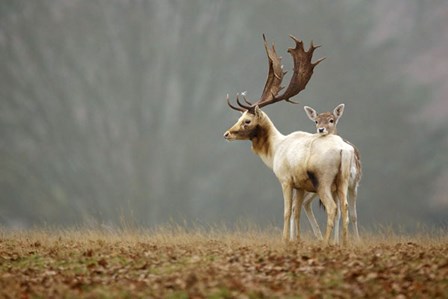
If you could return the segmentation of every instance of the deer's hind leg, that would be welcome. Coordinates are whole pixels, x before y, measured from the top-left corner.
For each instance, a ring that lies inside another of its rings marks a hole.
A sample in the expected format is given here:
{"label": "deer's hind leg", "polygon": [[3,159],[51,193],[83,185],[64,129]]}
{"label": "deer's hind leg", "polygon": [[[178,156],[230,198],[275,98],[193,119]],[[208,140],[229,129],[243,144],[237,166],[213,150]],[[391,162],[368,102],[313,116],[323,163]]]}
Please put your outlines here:
{"label": "deer's hind leg", "polygon": [[325,233],[323,240],[325,244],[329,243],[330,236],[333,230],[335,224],[336,212],[337,207],[332,195],[331,188],[332,187],[324,187],[326,186],[319,188],[318,193],[319,196],[325,208],[327,215],[327,225]]}
{"label": "deer's hind leg", "polygon": [[357,187],[353,188],[349,188],[349,198],[348,196],[349,209],[350,221],[352,224],[353,229],[355,237],[357,241],[360,241],[360,239],[357,222],[357,212],[356,208],[357,192]]}
{"label": "deer's hind leg", "polygon": [[333,199],[335,199],[336,206],[336,217],[334,229],[334,233],[333,240],[334,244],[338,244],[339,242],[339,230],[340,224],[341,212],[339,200],[337,196],[337,193],[333,193]]}
{"label": "deer's hind leg", "polygon": [[306,193],[306,194],[304,198],[304,207],[306,215],[312,228],[313,232],[315,236],[318,240],[322,240],[323,239],[321,231],[317,221],[314,214],[312,207],[312,201],[317,197],[317,193],[310,193]]}
{"label": "deer's hind leg", "polygon": [[342,223],[343,227],[342,232],[342,241],[343,245],[347,245],[348,243],[348,211],[347,194],[347,190],[346,186],[343,186],[338,188],[338,204],[340,211],[341,212],[337,212],[342,214]]}

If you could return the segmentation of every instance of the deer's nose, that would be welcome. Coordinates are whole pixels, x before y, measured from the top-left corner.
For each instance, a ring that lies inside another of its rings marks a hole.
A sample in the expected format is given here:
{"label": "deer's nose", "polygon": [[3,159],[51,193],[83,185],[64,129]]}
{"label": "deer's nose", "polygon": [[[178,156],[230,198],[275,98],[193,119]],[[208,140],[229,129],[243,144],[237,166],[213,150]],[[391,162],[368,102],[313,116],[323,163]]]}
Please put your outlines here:
{"label": "deer's nose", "polygon": [[320,128],[318,129],[319,133],[323,133],[325,129],[324,128]]}
{"label": "deer's nose", "polygon": [[230,133],[229,131],[226,131],[223,136],[225,136],[223,137],[227,139],[229,137]]}

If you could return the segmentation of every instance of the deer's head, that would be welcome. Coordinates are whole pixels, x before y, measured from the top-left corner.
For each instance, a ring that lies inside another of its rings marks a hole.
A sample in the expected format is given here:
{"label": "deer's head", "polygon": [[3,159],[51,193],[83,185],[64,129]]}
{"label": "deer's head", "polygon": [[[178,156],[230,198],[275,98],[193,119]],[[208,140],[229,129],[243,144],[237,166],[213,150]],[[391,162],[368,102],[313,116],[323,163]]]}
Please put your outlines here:
{"label": "deer's head", "polygon": [[253,109],[249,109],[243,112],[241,116],[238,120],[229,130],[225,132],[224,137],[227,141],[240,140],[250,140],[257,136],[262,125],[264,121],[265,114],[257,105]]}
{"label": "deer's head", "polygon": [[267,44],[265,36],[263,35],[264,42],[269,64],[269,69],[268,76],[261,98],[253,103],[246,99],[245,95],[243,94],[244,103],[241,102],[238,94],[236,97],[237,106],[232,105],[229,100],[229,96],[227,96],[227,104],[233,109],[242,112],[242,116],[239,119],[223,136],[228,140],[250,140],[255,137],[262,128],[263,122],[266,121],[267,115],[259,108],[284,100],[291,103],[296,103],[289,99],[304,90],[313,73],[314,67],[326,58],[322,58],[313,63],[312,61],[313,52],[320,46],[314,46],[312,42],[307,52],[304,48],[303,42],[290,35],[290,37],[296,42],[296,47],[287,49],[293,59],[294,64],[293,73],[289,84],[284,93],[279,96],[279,92],[284,88],[281,85],[285,73],[281,64],[281,59],[276,53],[274,45],[270,48]]}
{"label": "deer's head", "polygon": [[317,133],[322,135],[333,134],[337,134],[337,128],[336,126],[338,121],[342,115],[344,110],[345,104],[340,104],[331,112],[325,112],[318,114],[312,107],[305,106],[304,109],[310,120],[314,121],[316,125]]}

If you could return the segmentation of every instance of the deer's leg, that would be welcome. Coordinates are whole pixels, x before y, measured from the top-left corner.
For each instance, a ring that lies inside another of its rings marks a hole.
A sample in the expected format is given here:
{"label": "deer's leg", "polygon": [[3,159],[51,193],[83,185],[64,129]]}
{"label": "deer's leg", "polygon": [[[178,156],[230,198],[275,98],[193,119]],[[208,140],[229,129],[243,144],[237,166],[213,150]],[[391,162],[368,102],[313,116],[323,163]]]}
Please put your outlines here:
{"label": "deer's leg", "polygon": [[317,194],[315,193],[306,193],[305,197],[304,198],[304,206],[306,214],[307,217],[312,228],[314,234],[317,239],[321,240],[323,239],[320,228],[316,219],[313,212],[312,207],[311,205],[314,198],[316,198]]}
{"label": "deer's leg", "polygon": [[340,186],[338,189],[339,208],[340,208],[342,216],[342,223],[343,227],[342,232],[342,239],[343,245],[349,244],[348,243],[348,213],[347,192],[347,188],[344,188],[344,186]]}
{"label": "deer's leg", "polygon": [[336,200],[336,217],[334,229],[334,233],[333,240],[335,244],[338,244],[339,242],[339,230],[341,214],[340,205],[339,200],[335,192],[333,195],[334,200],[335,198]]}
{"label": "deer's leg", "polygon": [[[292,241],[296,240],[297,236],[297,233],[299,228],[296,221],[295,220],[295,216],[297,209],[298,204],[297,203],[297,190],[294,190],[293,188],[293,193],[292,212],[292,216],[293,216],[290,220],[290,241]],[[300,212],[300,207],[299,210]]]}
{"label": "deer's leg", "polygon": [[295,232],[291,232],[291,236],[293,236],[293,238],[291,238],[291,241],[296,239],[296,236],[298,241],[300,241],[300,221],[301,209],[304,197],[304,192],[305,191],[296,189],[294,193],[293,202],[293,217],[292,221],[293,223],[292,227],[294,231]]}
{"label": "deer's leg", "polygon": [[[296,239],[297,235],[297,226],[296,228],[294,217],[292,217],[290,221],[290,240],[292,241]],[[295,212],[297,208],[296,195],[296,191],[293,190],[293,194],[292,211],[292,215],[295,215]]]}
{"label": "deer's leg", "polygon": [[284,200],[284,222],[283,233],[282,238],[284,242],[287,242],[290,234],[289,232],[291,216],[292,204],[293,189],[290,183],[282,183],[282,188]]}
{"label": "deer's leg", "polygon": [[360,238],[358,230],[357,221],[356,201],[357,199],[357,187],[353,188],[349,188],[349,209],[350,221],[351,221],[355,236],[356,240],[360,242]]}
{"label": "deer's leg", "polygon": [[327,187],[328,188],[321,188],[318,192],[318,194],[324,206],[327,213],[327,225],[323,241],[324,241],[325,245],[329,243],[330,236],[333,229],[336,215],[336,204],[332,196],[331,190]]}

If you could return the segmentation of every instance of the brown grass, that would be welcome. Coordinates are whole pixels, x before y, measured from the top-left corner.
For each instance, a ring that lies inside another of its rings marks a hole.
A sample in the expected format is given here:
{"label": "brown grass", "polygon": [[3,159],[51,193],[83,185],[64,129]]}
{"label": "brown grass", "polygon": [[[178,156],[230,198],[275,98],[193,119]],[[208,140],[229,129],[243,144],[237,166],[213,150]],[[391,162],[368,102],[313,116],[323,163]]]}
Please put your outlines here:
{"label": "brown grass", "polygon": [[187,230],[177,226],[149,231],[134,229],[115,230],[109,229],[97,229],[0,231],[0,297],[11,298],[164,298],[387,298],[427,298],[448,297],[448,237],[443,231],[413,235],[399,235],[385,229],[381,233],[363,234],[363,242],[346,247],[322,245],[307,235],[301,243],[282,244],[280,231],[274,229],[260,230],[253,227],[235,232],[224,229],[201,229]]}

